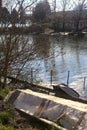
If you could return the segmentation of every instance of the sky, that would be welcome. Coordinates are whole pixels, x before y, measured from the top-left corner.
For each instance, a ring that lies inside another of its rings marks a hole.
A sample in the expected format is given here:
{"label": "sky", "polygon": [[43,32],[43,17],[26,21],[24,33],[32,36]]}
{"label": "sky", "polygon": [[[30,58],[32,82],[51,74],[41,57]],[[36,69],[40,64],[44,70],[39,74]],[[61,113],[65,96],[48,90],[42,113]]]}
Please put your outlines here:
{"label": "sky", "polygon": [[[82,0],[65,0],[68,1],[67,6],[67,10],[71,10],[75,7],[73,6],[79,2],[77,1],[82,1],[80,2],[84,1]],[[61,11],[62,9],[62,1],[64,0],[56,0],[56,6],[56,11]],[[55,1],[55,0],[48,0],[48,1],[50,5],[52,10],[53,10],[53,1]],[[9,5],[12,1],[12,0],[3,0],[3,2],[4,6],[6,1],[8,2],[8,5],[7,6],[11,7]],[[33,0],[25,0],[27,4],[28,2],[29,4],[29,1],[33,2],[31,1]],[[14,2],[18,0],[13,0],[13,1],[12,6],[15,5],[13,3],[16,3]],[[40,1],[44,1],[42,0],[37,0]],[[73,3],[72,1],[73,1],[75,2]],[[21,1],[23,0],[19,0]],[[11,1],[11,2],[10,3],[10,1]],[[86,1],[87,1],[87,0],[86,0]]]}
{"label": "sky", "polygon": [[[52,9],[53,9],[53,5],[54,1],[56,1],[56,11],[61,11],[62,9],[62,2],[63,0],[48,0],[48,2],[49,2]],[[67,9],[70,10],[74,8],[74,4],[75,4],[79,1],[84,1],[82,0],[66,0],[67,2]],[[44,0],[40,0],[38,1],[42,1]],[[73,4],[73,2],[74,2],[74,3]]]}
{"label": "sky", "polygon": [[[69,10],[74,8],[74,4],[73,1],[76,3],[78,0],[66,0],[67,2],[67,7],[65,7]],[[56,11],[58,11],[62,10],[62,1],[64,0],[56,0],[56,4]],[[52,7],[53,1],[55,1],[55,0],[48,0]]]}
{"label": "sky", "polygon": [[81,2],[85,1],[84,4],[85,2],[87,7],[87,0],[48,0],[52,7],[53,1],[56,1],[56,11],[58,11],[62,10],[62,3],[63,1],[67,1],[67,5],[66,9],[69,10],[73,10],[71,9],[75,8],[75,6],[78,6],[78,3],[83,3]]}
{"label": "sky", "polygon": [[[50,2],[51,8],[53,4],[53,1],[56,1],[56,5],[57,9],[60,8],[61,8],[61,1],[63,0],[48,0],[49,4]],[[7,2],[7,4],[11,4],[12,2],[12,0],[1,0],[3,1],[3,5],[5,5]],[[29,1],[33,1],[31,0],[25,0],[27,4]],[[13,0],[13,3],[16,3],[14,2],[18,0]],[[70,4],[70,1],[72,1],[72,0],[68,0]],[[42,0],[37,0],[40,1],[44,1]],[[19,0],[21,1],[23,0]],[[74,0],[76,1],[78,0]],[[10,1],[11,1],[11,2],[10,3]]]}

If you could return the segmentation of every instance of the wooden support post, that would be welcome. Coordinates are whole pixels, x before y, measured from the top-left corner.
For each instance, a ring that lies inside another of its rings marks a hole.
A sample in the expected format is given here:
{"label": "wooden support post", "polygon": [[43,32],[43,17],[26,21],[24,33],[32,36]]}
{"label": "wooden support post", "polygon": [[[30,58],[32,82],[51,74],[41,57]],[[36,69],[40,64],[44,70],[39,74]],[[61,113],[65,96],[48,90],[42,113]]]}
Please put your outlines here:
{"label": "wooden support post", "polygon": [[33,84],[33,68],[31,68],[31,84]]}
{"label": "wooden support post", "polygon": [[83,89],[85,89],[86,77],[84,77]]}
{"label": "wooden support post", "polygon": [[50,76],[50,85],[52,85],[52,82],[53,78],[52,80],[53,72],[51,69]]}
{"label": "wooden support post", "polygon": [[70,71],[68,71],[67,82],[67,86],[69,86],[69,81]]}

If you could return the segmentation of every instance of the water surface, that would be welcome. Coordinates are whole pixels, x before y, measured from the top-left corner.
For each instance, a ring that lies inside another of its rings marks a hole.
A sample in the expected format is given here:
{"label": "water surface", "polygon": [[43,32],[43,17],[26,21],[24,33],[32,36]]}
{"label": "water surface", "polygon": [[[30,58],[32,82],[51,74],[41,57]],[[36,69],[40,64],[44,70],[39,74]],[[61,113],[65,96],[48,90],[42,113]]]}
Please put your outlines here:
{"label": "water surface", "polygon": [[[87,98],[87,83],[85,80],[85,87],[84,84],[84,77],[87,77],[87,38],[77,38],[67,37],[49,36],[35,36],[32,38],[34,42],[34,48],[37,53],[37,56],[36,60],[33,61],[37,63],[35,64],[39,64],[38,70],[39,70],[36,76],[37,80],[41,81],[42,82],[50,83],[51,78],[50,73],[52,69],[52,83],[55,84],[63,83],[67,83],[67,79],[68,71],[70,71],[69,82],[69,86],[73,88],[77,91],[78,91],[81,96],[85,98]],[[33,69],[36,69],[35,65],[34,67],[33,65]]]}

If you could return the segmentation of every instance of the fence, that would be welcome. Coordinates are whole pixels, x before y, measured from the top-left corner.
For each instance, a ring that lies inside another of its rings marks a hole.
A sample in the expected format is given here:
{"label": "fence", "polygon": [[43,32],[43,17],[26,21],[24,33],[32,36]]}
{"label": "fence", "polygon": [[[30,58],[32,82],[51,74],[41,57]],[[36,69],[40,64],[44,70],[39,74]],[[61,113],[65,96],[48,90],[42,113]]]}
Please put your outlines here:
{"label": "fence", "polygon": [[[42,76],[40,78],[44,79],[43,78],[46,78],[50,86],[52,86],[52,84],[55,84],[56,82],[54,81],[54,74],[53,74],[53,70],[51,70],[49,71],[49,74],[48,74],[49,76],[46,76],[46,75]],[[35,83],[40,81],[37,80],[38,79],[37,77],[38,77],[38,74],[35,74],[35,72],[33,68],[32,67],[30,72],[30,81],[31,83]],[[70,77],[70,71],[68,71],[66,77],[64,77],[67,80],[64,82],[68,87],[70,83],[70,78],[72,78]],[[82,86],[84,90],[86,88],[86,76],[85,77],[81,77],[82,80]],[[63,79],[62,79],[63,80]],[[62,82],[63,82],[63,81]]]}

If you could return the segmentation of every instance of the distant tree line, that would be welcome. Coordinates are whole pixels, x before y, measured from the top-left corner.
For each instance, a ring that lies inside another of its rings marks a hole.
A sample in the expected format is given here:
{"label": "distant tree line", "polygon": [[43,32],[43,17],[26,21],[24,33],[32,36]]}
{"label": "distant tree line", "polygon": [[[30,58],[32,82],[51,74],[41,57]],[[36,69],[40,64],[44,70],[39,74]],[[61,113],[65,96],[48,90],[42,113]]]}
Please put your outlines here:
{"label": "distant tree line", "polygon": [[1,7],[0,12],[0,22],[5,24],[10,22],[10,23],[14,24],[19,23],[25,23],[25,13],[22,6],[20,9],[20,12],[19,12],[14,8],[10,13],[6,7]]}
{"label": "distant tree line", "polygon": [[33,10],[33,21],[37,22],[41,22],[45,21],[46,22],[48,20],[49,16],[51,13],[51,9],[49,4],[47,0],[42,1],[38,2],[36,6]]}
{"label": "distant tree line", "polygon": [[[54,11],[51,10],[51,6],[49,4],[48,0],[44,0],[39,2],[38,2],[34,8],[33,10],[32,17],[32,22],[40,23],[47,22],[49,23],[56,32],[61,31],[72,30],[70,31],[74,30],[78,32],[78,30],[79,32],[82,26],[87,26],[87,25],[84,25],[84,23],[87,18],[87,1],[85,0],[82,1],[78,0],[77,1],[71,0],[61,0],[59,4],[61,5],[57,7],[58,10],[60,9],[61,6],[61,11],[57,11],[56,10],[56,6],[54,2],[54,5],[53,5],[55,9]],[[59,9],[58,8],[59,7]]]}
{"label": "distant tree line", "polygon": [[[66,26],[66,23],[71,23],[69,22],[73,23],[75,30],[78,31],[80,30],[80,25],[82,21],[83,18],[84,22],[86,17],[87,17],[87,1],[85,0],[81,1],[77,0],[78,1],[68,0],[61,0],[59,4],[61,5],[61,11],[56,11],[56,6],[55,4],[53,5],[55,9],[54,12],[51,10],[51,7],[48,1],[49,0],[44,0],[40,1],[36,0],[33,0],[31,5],[32,5],[34,4],[32,3],[37,1],[36,5],[35,3],[32,9],[32,16],[30,16],[30,19],[32,23],[46,23],[46,22],[50,24],[53,29],[57,32],[58,31],[66,31],[66,28],[69,30],[71,25],[68,24],[67,27]],[[14,25],[17,23],[23,24],[21,23],[26,23],[26,17],[28,22],[29,18],[29,17],[26,16],[26,7],[25,9],[24,4],[22,4],[22,7],[20,3],[23,3],[26,1],[24,0],[19,0],[18,3],[20,6],[19,11],[17,6],[17,8],[11,8],[13,9],[9,12],[8,8],[4,7],[1,7],[0,10],[0,22],[3,23],[7,23],[9,22]],[[28,7],[27,3],[26,6],[27,7]],[[57,9],[59,7],[58,5]],[[73,9],[72,7],[73,4]]]}

